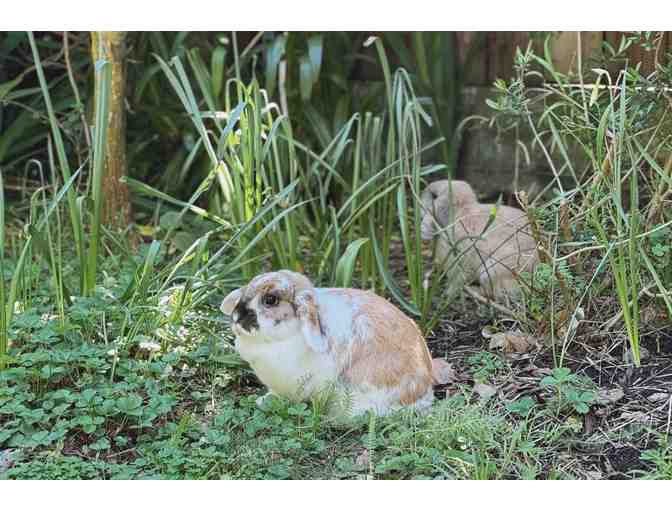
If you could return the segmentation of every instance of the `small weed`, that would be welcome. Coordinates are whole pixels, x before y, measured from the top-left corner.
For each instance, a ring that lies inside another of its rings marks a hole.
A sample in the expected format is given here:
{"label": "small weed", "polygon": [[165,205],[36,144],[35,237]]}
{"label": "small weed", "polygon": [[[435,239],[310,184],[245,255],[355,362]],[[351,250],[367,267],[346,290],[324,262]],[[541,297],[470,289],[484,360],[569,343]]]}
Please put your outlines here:
{"label": "small weed", "polygon": [[534,400],[531,397],[527,396],[519,399],[515,401],[511,402],[506,405],[506,409],[510,412],[518,415],[523,417],[527,417],[531,412],[534,408],[536,404]]}
{"label": "small weed", "polygon": [[486,382],[498,373],[504,369],[505,365],[501,358],[496,354],[486,351],[482,351],[468,357],[466,362],[471,366],[473,377],[476,382]]}
{"label": "small weed", "polygon": [[557,410],[558,414],[564,409],[569,408],[580,414],[584,414],[588,413],[591,403],[595,401],[596,395],[594,390],[585,388],[587,383],[576,375],[572,373],[570,369],[565,367],[562,367],[553,369],[552,374],[543,378],[540,384],[544,387],[554,388],[557,402]]}
{"label": "small weed", "polygon": [[672,480],[672,446],[667,437],[662,437],[658,447],[644,451],[641,455],[641,460],[653,464],[653,469],[649,472],[641,472],[637,473],[644,479],[663,480]]}

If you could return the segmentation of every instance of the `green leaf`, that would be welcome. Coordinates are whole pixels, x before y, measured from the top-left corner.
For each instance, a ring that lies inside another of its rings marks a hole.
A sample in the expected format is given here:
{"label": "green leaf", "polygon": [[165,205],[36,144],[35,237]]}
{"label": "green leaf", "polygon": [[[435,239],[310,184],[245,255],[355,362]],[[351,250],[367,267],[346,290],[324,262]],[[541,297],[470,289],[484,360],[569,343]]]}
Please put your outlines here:
{"label": "green leaf", "polygon": [[[32,32],[28,32],[28,37],[32,51],[35,63],[35,67],[47,110],[52,133],[53,143],[56,149],[59,165],[65,181],[70,180],[71,176],[70,166],[65,152],[65,148],[59,124],[57,120],[51,99],[47,82],[45,77],[34,36]],[[69,213],[72,227],[75,239],[75,246],[78,257],[83,268],[86,268],[85,252],[86,248],[84,242],[82,223],[82,216],[76,202],[76,194],[74,189],[69,188],[67,195]],[[80,281],[81,290],[85,290],[85,278],[81,277]],[[25,250],[29,243],[24,246]],[[81,274],[84,275],[84,269]]]}
{"label": "green leaf", "polygon": [[382,276],[386,286],[403,308],[416,317],[421,315],[419,310],[415,304],[409,301],[404,297],[403,293],[396,283],[388,268],[385,266],[379,243],[375,236],[376,229],[374,223],[373,216],[369,216],[369,230],[372,234],[372,242],[374,250],[374,254],[379,272]]}
{"label": "green leaf", "polygon": [[228,115],[227,119],[227,123],[225,127],[219,137],[217,148],[217,153],[220,158],[224,151],[226,144],[227,140],[229,140],[228,135],[232,132],[233,128],[238,121],[247,104],[245,101],[241,101]]}
{"label": "green leaf", "polygon": [[301,97],[303,101],[307,101],[310,99],[313,85],[314,82],[313,69],[311,62],[308,56],[304,55],[300,57],[299,68],[299,77]]}
{"label": "green leaf", "polygon": [[268,94],[272,96],[275,91],[277,81],[278,65],[285,52],[286,42],[286,35],[278,35],[270,45],[266,52],[265,59],[265,83]]}
{"label": "green leaf", "polygon": [[569,379],[571,374],[571,370],[569,368],[563,367],[559,367],[561,368],[557,368],[553,369],[552,374],[553,372],[553,377],[559,382],[563,382]]}
{"label": "green leaf", "polygon": [[589,406],[586,404],[582,402],[575,404],[574,408],[577,412],[581,414],[585,414],[589,412]]}
{"label": "green leaf", "polygon": [[143,293],[149,283],[150,279],[159,251],[161,244],[160,242],[155,240],[151,244],[148,250],[143,267],[138,269],[136,273],[136,277],[131,281],[121,298],[122,301],[126,301],[131,298]]}
{"label": "green leaf", "polygon": [[210,111],[215,111],[216,109],[215,100],[212,94],[213,88],[212,83],[212,79],[207,68],[200,55],[200,52],[198,48],[194,48],[187,53],[188,60],[192,68],[193,73],[196,78],[200,90]]}
{"label": "green leaf", "polygon": [[[95,124],[93,146],[93,163],[91,179],[91,184],[93,203],[93,222],[91,226],[91,230],[88,254],[86,256],[85,295],[91,295],[95,287],[97,273],[98,253],[100,241],[103,205],[103,175],[105,171],[105,164],[109,108],[112,77],[110,63],[99,59],[95,66]],[[94,36],[100,36],[97,32]]]}
{"label": "green leaf", "polygon": [[169,230],[174,229],[179,227],[181,223],[181,217],[180,213],[173,211],[169,211],[161,215],[159,222],[160,227],[165,230]]}
{"label": "green leaf", "polygon": [[552,386],[557,384],[559,382],[552,376],[547,376],[543,378],[542,379],[540,383],[543,386]]}
{"label": "green leaf", "polygon": [[178,250],[182,252],[187,251],[190,247],[197,239],[197,237],[193,233],[185,231],[181,231],[176,233],[173,239],[173,243]]}
{"label": "green leaf", "polygon": [[308,40],[308,55],[312,68],[313,84],[315,84],[319,78],[322,60],[323,50],[323,38],[322,34],[312,35]]}
{"label": "green leaf", "polygon": [[531,397],[527,396],[515,401],[510,403],[506,405],[507,410],[511,412],[522,416],[526,416],[533,409],[535,405],[535,401]]}
{"label": "green leaf", "polygon": [[594,392],[586,391],[585,391],[581,393],[579,398],[584,402],[585,402],[589,403],[594,401],[596,397],[595,396]]}
{"label": "green leaf", "polygon": [[[42,255],[51,267],[55,263],[52,259],[52,252],[46,240],[42,236],[39,230],[37,230],[34,226],[29,224],[28,226],[28,230],[31,236],[33,243],[37,249]],[[71,293],[63,279],[59,279],[58,283],[61,287],[61,291],[65,301],[69,306],[71,303]]]}
{"label": "green leaf", "polygon": [[345,252],[338,261],[336,269],[336,284],[337,286],[346,288],[351,286],[353,272],[359,250],[363,245],[370,240],[367,238],[361,238],[351,242],[346,249]]}
{"label": "green leaf", "polygon": [[142,413],[141,408],[140,410],[143,400],[139,395],[135,394],[131,394],[124,397],[117,399],[116,403],[117,409],[121,412],[125,414],[137,416]]}
{"label": "green leaf", "polygon": [[492,109],[498,111],[502,110],[501,106],[496,102],[490,99],[486,98],[485,101],[486,105],[490,107]]}
{"label": "green leaf", "polygon": [[218,98],[221,92],[224,78],[225,70],[224,66],[227,52],[226,48],[223,46],[218,46],[213,52],[211,58],[212,91],[214,99]]}
{"label": "green leaf", "polygon": [[128,185],[133,191],[157,198],[181,207],[184,207],[202,218],[211,220],[223,226],[229,227],[231,225],[228,222],[218,216],[209,214],[206,210],[189,203],[176,199],[167,194],[155,189],[144,183],[128,177],[125,177],[120,180]]}
{"label": "green leaf", "polygon": [[106,450],[110,448],[111,445],[110,442],[107,438],[103,437],[98,440],[90,445],[89,446],[90,449],[98,451],[102,450]]}
{"label": "green leaf", "polygon": [[30,440],[33,441],[38,444],[48,444],[48,441],[45,443],[49,435],[49,431],[40,431],[31,435]]}
{"label": "green leaf", "polygon": [[19,85],[23,79],[23,78],[27,71],[25,71],[22,73],[13,80],[0,84],[0,102],[6,97],[6,95]]}

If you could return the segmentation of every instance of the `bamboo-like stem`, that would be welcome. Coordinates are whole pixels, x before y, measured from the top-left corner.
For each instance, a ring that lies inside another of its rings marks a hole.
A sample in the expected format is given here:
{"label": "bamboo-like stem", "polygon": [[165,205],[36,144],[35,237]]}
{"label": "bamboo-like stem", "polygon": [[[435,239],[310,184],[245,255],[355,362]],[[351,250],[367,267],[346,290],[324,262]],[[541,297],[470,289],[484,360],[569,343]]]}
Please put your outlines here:
{"label": "bamboo-like stem", "polygon": [[130,223],[131,217],[129,194],[128,187],[121,179],[127,175],[125,99],[126,89],[126,70],[125,66],[126,50],[126,32],[92,32],[92,55],[94,63],[100,60],[106,60],[111,68],[111,78],[109,104],[108,128],[105,163],[105,171],[103,175],[103,223],[109,226],[124,227]]}

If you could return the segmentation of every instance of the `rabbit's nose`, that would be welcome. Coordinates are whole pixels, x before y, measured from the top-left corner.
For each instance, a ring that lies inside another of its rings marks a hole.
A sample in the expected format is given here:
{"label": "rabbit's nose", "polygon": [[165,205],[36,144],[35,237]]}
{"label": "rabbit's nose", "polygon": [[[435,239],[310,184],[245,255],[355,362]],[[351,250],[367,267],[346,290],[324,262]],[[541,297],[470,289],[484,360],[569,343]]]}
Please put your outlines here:
{"label": "rabbit's nose", "polygon": [[234,309],[232,316],[233,321],[245,330],[249,332],[253,329],[258,328],[257,318],[255,313],[242,303],[238,303],[240,304]]}

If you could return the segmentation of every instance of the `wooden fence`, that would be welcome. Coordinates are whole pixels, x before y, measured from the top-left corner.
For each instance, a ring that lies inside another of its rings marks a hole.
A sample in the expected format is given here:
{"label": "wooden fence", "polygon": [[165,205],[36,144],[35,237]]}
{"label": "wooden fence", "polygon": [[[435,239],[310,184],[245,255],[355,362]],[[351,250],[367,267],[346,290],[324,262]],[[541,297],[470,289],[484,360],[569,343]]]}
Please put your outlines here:
{"label": "wooden fence", "polygon": [[[473,54],[473,58],[469,63],[469,71],[467,77],[467,85],[488,85],[498,78],[506,79],[512,76],[514,56],[516,47],[526,48],[531,40],[536,53],[543,54],[544,40],[547,35],[531,32],[502,32],[457,32],[458,53],[463,62],[467,57],[469,46],[475,43],[480,45]],[[555,66],[563,72],[576,68],[578,40],[579,32],[554,32],[551,41],[551,51]],[[623,36],[632,36],[633,32],[580,32],[583,62],[598,61],[603,51],[603,41],[618,49]],[[629,66],[641,62],[643,74],[653,72],[657,49],[648,49],[639,44],[634,44],[625,51]],[[660,40],[656,39],[659,62],[664,60],[666,53],[672,52],[672,32],[663,32]],[[613,73],[619,70],[618,65],[612,65],[608,70]]]}

